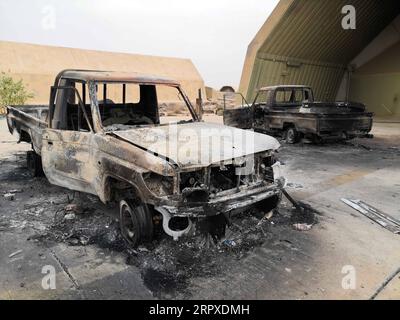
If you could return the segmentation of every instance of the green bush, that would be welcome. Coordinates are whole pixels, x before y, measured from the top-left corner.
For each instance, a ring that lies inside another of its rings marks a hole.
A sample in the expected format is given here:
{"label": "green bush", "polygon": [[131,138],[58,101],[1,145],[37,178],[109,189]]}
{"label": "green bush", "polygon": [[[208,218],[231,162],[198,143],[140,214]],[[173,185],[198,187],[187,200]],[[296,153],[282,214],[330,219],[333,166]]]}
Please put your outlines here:
{"label": "green bush", "polygon": [[5,114],[5,107],[8,105],[23,105],[29,99],[34,97],[33,93],[29,92],[26,88],[22,80],[14,81],[8,74],[7,76],[3,71],[0,75],[0,114]]}

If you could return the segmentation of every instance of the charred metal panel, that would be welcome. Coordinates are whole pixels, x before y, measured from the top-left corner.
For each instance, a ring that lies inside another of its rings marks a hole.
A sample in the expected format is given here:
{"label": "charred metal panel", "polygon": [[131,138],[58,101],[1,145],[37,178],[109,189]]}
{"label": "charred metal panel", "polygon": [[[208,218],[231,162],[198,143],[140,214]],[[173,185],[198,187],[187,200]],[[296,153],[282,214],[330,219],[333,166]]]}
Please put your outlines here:
{"label": "charred metal panel", "polygon": [[175,173],[174,169],[168,162],[161,158],[149,153],[142,149],[135,146],[127,140],[123,140],[112,133],[106,133],[108,134],[96,135],[94,136],[95,145],[99,153],[98,158],[108,158],[113,159],[116,161],[123,162],[126,167],[133,168],[139,172],[146,172],[151,171],[161,175],[173,176]]}
{"label": "charred metal panel", "polygon": [[[204,167],[214,163],[253,154],[267,150],[275,150],[279,148],[279,144],[275,138],[257,133],[238,129],[218,124],[199,122],[195,122],[188,124],[180,124],[176,126],[162,126],[146,128],[138,128],[133,130],[119,131],[114,132],[113,134],[154,153],[162,156],[171,160],[179,165],[181,169],[188,168]],[[212,143],[220,143],[220,148],[218,148]],[[212,141],[213,134],[216,139],[221,141]],[[206,157],[201,155],[206,151]]]}
{"label": "charred metal panel", "polygon": [[34,149],[36,153],[40,155],[41,151],[42,141],[42,131],[47,127],[47,123],[45,122],[48,112],[48,107],[41,105],[26,105],[24,106],[17,106],[7,107],[7,122],[10,133],[13,133],[14,129],[20,136],[20,141],[24,141],[32,144]]}
{"label": "charred metal panel", "polygon": [[223,113],[223,120],[225,125],[232,126],[237,128],[246,129],[251,128],[253,123],[253,108],[249,107],[238,107],[240,108],[230,109],[225,109]]}
{"label": "charred metal panel", "polygon": [[299,115],[295,113],[276,113],[270,112],[265,118],[269,122],[268,126],[264,126],[264,130],[277,129],[283,129],[288,126],[292,125],[299,131],[301,131],[313,133],[317,133],[318,124],[318,119],[313,116],[307,116]]}
{"label": "charred metal panel", "polygon": [[96,193],[92,185],[97,174],[97,170],[93,163],[93,158],[91,154],[93,135],[87,132],[81,132],[61,130],[46,129],[43,134],[42,161],[45,174],[51,183],[68,188],[91,193]]}

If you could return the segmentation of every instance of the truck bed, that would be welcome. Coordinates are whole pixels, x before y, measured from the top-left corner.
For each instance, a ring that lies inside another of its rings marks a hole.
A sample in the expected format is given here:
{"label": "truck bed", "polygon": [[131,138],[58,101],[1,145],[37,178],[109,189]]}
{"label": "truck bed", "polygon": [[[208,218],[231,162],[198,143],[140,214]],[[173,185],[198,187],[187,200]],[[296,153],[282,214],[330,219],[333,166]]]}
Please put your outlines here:
{"label": "truck bed", "polygon": [[275,128],[279,129],[283,127],[285,123],[294,123],[298,129],[304,132],[316,133],[321,136],[330,135],[333,133],[340,133],[344,131],[351,133],[368,133],[372,127],[372,118],[373,114],[369,112],[337,113],[320,113],[278,112],[269,112],[268,116],[270,119],[270,128]]}
{"label": "truck bed", "polygon": [[43,129],[47,128],[47,117],[49,109],[47,105],[15,105],[11,106],[7,106],[7,122],[10,133],[19,135],[19,141],[22,141],[32,143],[34,151],[39,154],[41,153],[42,139],[42,135]]}

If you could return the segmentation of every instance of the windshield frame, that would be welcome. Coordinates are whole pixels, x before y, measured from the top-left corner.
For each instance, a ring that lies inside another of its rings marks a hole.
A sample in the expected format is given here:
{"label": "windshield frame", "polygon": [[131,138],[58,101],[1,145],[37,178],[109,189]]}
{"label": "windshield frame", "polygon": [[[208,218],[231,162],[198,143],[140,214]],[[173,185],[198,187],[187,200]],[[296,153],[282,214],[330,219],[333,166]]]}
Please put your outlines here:
{"label": "windshield frame", "polygon": [[182,89],[180,85],[152,82],[121,81],[98,81],[88,81],[89,92],[92,115],[93,119],[95,119],[94,127],[96,132],[107,132],[113,130],[107,130],[107,126],[103,126],[103,125],[100,113],[98,98],[97,94],[96,85],[109,84],[120,84],[121,86],[124,84],[149,85],[155,85],[156,88],[161,86],[172,87],[176,89],[183,100],[190,113],[192,119],[162,124],[152,124],[130,125],[126,125],[127,128],[146,127],[150,127],[166,125],[173,124],[178,124],[182,122],[199,122],[200,119],[195,110],[189,99],[185,93]]}

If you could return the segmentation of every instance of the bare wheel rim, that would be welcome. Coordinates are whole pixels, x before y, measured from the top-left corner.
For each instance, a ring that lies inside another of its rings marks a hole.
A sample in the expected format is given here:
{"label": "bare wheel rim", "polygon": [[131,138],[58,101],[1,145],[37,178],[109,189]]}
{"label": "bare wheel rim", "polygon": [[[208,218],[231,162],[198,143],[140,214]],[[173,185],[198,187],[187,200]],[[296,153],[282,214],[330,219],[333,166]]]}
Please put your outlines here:
{"label": "bare wheel rim", "polygon": [[286,136],[286,140],[290,143],[294,143],[295,141],[296,136],[295,129],[291,128],[290,127],[287,131]]}
{"label": "bare wheel rim", "polygon": [[139,236],[138,223],[136,218],[129,204],[124,201],[121,205],[120,209],[121,215],[121,230],[122,234],[127,241],[134,245],[137,243]]}
{"label": "bare wheel rim", "polygon": [[288,138],[291,142],[294,138],[294,134],[293,130],[289,129],[287,134],[288,136]]}

